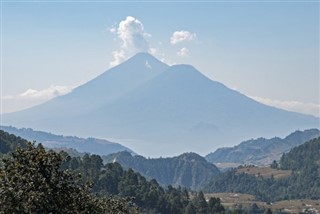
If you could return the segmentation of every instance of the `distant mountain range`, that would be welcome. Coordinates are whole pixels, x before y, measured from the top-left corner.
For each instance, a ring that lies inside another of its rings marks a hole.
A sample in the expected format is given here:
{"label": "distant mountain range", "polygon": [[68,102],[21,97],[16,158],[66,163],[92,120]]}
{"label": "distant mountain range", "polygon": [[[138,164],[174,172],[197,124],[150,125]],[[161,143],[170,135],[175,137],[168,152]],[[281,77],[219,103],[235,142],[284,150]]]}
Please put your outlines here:
{"label": "distant mountain range", "polygon": [[[87,153],[102,155],[106,155],[117,152],[122,151],[127,151],[131,153],[135,153],[128,148],[123,146],[120,144],[112,142],[105,140],[93,138],[86,138],[86,139],[73,136],[67,136],[57,135],[41,131],[36,131],[30,128],[24,128],[18,129],[14,127],[10,126],[0,126],[0,130],[3,130],[7,132],[28,140],[32,142],[35,141],[44,145],[45,147],[55,149],[59,148],[76,154],[79,154],[76,152]],[[72,152],[72,148],[73,149],[78,150]]]}
{"label": "distant mountain range", "polygon": [[18,112],[2,115],[2,124],[20,127],[29,127],[39,130],[44,130],[66,135],[91,136],[108,139],[112,139],[133,149],[139,153],[148,156],[171,156],[191,151],[203,154],[223,146],[233,145],[245,139],[259,137],[282,136],[292,130],[314,128],[319,128],[319,118],[283,110],[261,104],[238,92],[230,89],[218,82],[210,80],[193,67],[189,65],[180,65],[168,66],[147,53],[139,53],[125,62],[107,71],[96,78],[75,89],[67,95],[57,97],[43,104]]}
{"label": "distant mountain range", "polygon": [[[272,173],[270,178],[263,177],[263,173],[271,170],[266,167],[261,167],[258,174],[245,173],[243,168],[241,169],[237,169],[229,170],[216,176],[211,182],[202,189],[209,193],[217,192],[220,193],[224,192],[228,193],[232,192],[237,193],[250,194],[255,195],[256,198],[266,202],[273,202],[283,200],[290,200],[290,205],[294,199],[307,199],[320,200],[320,181],[319,177],[320,171],[320,137],[317,137],[291,149],[289,152],[284,154],[281,158],[278,166],[274,166],[275,174],[284,173],[282,170],[290,170],[291,172],[285,176],[277,179]],[[292,138],[299,139],[299,137],[304,138],[303,134],[295,133],[286,138]],[[257,171],[258,167],[248,167],[244,170],[247,172]]]}
{"label": "distant mountain range", "polygon": [[214,152],[205,156],[206,160],[212,163],[231,163],[260,165],[270,165],[274,159],[275,160],[279,161],[283,153],[287,153],[293,148],[302,144],[312,139],[320,136],[320,131],[317,129],[311,129],[303,131],[296,131],[284,138],[275,137],[270,139],[261,138],[249,140],[243,142],[233,147],[225,148],[219,148]]}
{"label": "distant mountain range", "polygon": [[212,164],[207,162],[204,158],[199,155],[195,153],[185,153],[180,155],[176,157],[168,158],[157,158],[147,159],[141,156],[136,155],[135,157],[128,152],[120,152],[118,153],[109,155],[103,158],[105,162],[117,162],[121,164],[124,168],[131,168],[140,173],[147,178],[152,179],[152,178],[156,179],[159,183],[165,186],[171,185],[176,186],[181,186],[190,188],[194,190],[199,189],[203,185],[212,180],[220,172],[216,166]]}

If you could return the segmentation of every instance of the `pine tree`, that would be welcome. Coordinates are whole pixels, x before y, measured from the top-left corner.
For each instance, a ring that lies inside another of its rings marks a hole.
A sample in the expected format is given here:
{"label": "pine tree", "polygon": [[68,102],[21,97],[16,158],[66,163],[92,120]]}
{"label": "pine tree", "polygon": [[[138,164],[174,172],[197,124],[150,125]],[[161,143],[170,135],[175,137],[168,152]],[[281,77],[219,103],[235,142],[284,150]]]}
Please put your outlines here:
{"label": "pine tree", "polygon": [[41,144],[36,148],[30,143],[26,149],[19,148],[10,157],[3,159],[4,165],[0,172],[0,213],[130,213],[137,213],[136,207],[128,207],[129,203],[126,199],[100,198],[96,197],[90,194],[90,188],[82,184],[81,180],[73,175],[70,171],[65,171],[61,170],[62,157],[58,154],[52,151],[46,152],[44,148]]}

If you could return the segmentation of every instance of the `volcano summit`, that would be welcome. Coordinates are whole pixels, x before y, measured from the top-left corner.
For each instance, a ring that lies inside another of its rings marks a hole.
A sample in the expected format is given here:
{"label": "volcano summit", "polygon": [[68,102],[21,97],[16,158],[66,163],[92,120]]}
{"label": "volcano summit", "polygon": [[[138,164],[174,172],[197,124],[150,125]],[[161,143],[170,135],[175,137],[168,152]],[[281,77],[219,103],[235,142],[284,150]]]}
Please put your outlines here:
{"label": "volcano summit", "polygon": [[43,104],[21,111],[3,115],[3,124],[21,127],[26,127],[69,135],[90,136],[102,138],[113,139],[131,148],[138,153],[148,156],[171,156],[191,151],[205,154],[219,147],[232,145],[249,138],[281,136],[298,129],[319,128],[319,118],[312,116],[287,111],[262,104],[205,76],[191,65],[180,65],[168,66],[147,53],[139,53],[121,64],[109,70],[92,80],[76,88],[68,94],[57,97]]}

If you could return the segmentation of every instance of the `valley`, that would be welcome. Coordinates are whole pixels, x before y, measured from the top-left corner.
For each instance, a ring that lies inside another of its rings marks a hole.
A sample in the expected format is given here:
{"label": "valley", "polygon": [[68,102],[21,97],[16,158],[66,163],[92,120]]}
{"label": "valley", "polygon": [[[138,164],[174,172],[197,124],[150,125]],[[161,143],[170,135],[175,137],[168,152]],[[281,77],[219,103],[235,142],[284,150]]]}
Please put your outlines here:
{"label": "valley", "polygon": [[273,177],[275,179],[280,179],[287,178],[292,174],[292,170],[288,170],[274,169],[270,167],[264,167],[246,166],[242,167],[242,166],[237,168],[237,173],[239,174],[244,173],[258,177],[260,176],[264,178],[269,178]]}
{"label": "valley", "polygon": [[[188,153],[172,158],[147,159],[141,156],[124,151],[100,157],[94,154],[80,153],[73,149],[65,151],[71,151],[72,157],[62,165],[64,169],[70,168],[74,171],[82,174],[84,180],[92,181],[94,185],[92,190],[96,192],[107,191],[111,194],[117,194],[124,190],[116,189],[112,176],[114,167],[123,167],[117,176],[122,176],[122,170],[128,170],[127,173],[137,173],[138,179],[134,185],[140,185],[147,181],[156,184],[160,191],[167,191],[167,195],[175,188],[181,192],[181,197],[187,197],[183,203],[191,203],[190,201],[199,200],[203,197],[210,203],[219,203],[215,198],[219,198],[224,209],[231,211],[232,210],[242,213],[262,213],[269,210],[275,213],[293,213],[300,212],[304,213],[311,212],[317,213],[319,209],[319,182],[316,178],[319,170],[319,155],[320,137],[314,139],[295,147],[281,157],[279,164],[270,163],[270,167],[261,167],[249,165],[235,168],[220,172],[216,166],[208,162],[198,154]],[[17,143],[11,146],[11,142],[18,142],[24,147],[25,140],[1,132],[1,150],[7,152],[17,147]],[[147,210],[152,209],[164,209],[147,203],[146,199],[136,199],[139,206]],[[126,190],[126,196],[143,197],[144,192],[139,193]],[[309,157],[302,163],[296,162],[296,154]],[[56,150],[65,158],[69,155],[60,148]],[[46,137],[55,135],[31,131]],[[286,188],[292,189],[287,193]],[[169,206],[177,207],[174,203]],[[202,191],[206,193],[202,197]],[[100,166],[103,171],[99,172]],[[19,129],[10,128],[15,131]],[[307,168],[305,164],[311,165]],[[118,166],[113,166],[117,162]],[[294,192],[292,188],[297,188]],[[188,196],[182,195],[187,193]],[[133,185],[129,183],[125,185]]]}
{"label": "valley", "polygon": [[0,45],[0,214],[236,214],[320,214],[320,129],[319,26],[320,0],[172,0],[119,0],[0,0]]}
{"label": "valley", "polygon": [[255,204],[259,207],[263,207],[265,209],[270,209],[274,213],[290,213],[294,214],[299,213],[320,213],[320,204],[319,200],[302,199],[298,200],[289,200],[279,201],[269,204],[265,202],[257,200],[253,195],[237,193],[215,193],[213,194],[205,194],[205,196],[208,200],[211,197],[216,197],[220,198],[222,203],[225,207],[229,207],[233,208],[241,206],[246,208],[247,210],[251,210],[256,209],[256,213],[258,208],[252,208],[253,204]]}

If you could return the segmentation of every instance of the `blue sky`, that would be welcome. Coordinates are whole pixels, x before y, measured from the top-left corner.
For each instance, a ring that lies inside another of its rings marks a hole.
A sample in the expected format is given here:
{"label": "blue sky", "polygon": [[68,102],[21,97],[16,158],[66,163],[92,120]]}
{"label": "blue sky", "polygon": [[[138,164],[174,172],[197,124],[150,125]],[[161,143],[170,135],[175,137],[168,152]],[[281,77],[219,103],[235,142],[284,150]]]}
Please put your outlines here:
{"label": "blue sky", "polygon": [[[2,29],[1,34],[2,43],[1,96],[2,113],[19,110],[45,101],[59,94],[65,93],[97,76],[115,64],[120,62],[138,51],[147,50],[168,64],[182,63],[191,64],[207,76],[262,102],[283,108],[315,115],[319,115],[319,6],[319,1],[273,1],[183,2],[116,2],[42,1],[2,1],[1,14]],[[125,37],[130,34],[130,29],[140,36],[141,41]],[[114,59],[115,53],[122,53],[122,57]],[[125,27],[121,30],[119,25],[122,21]]]}

